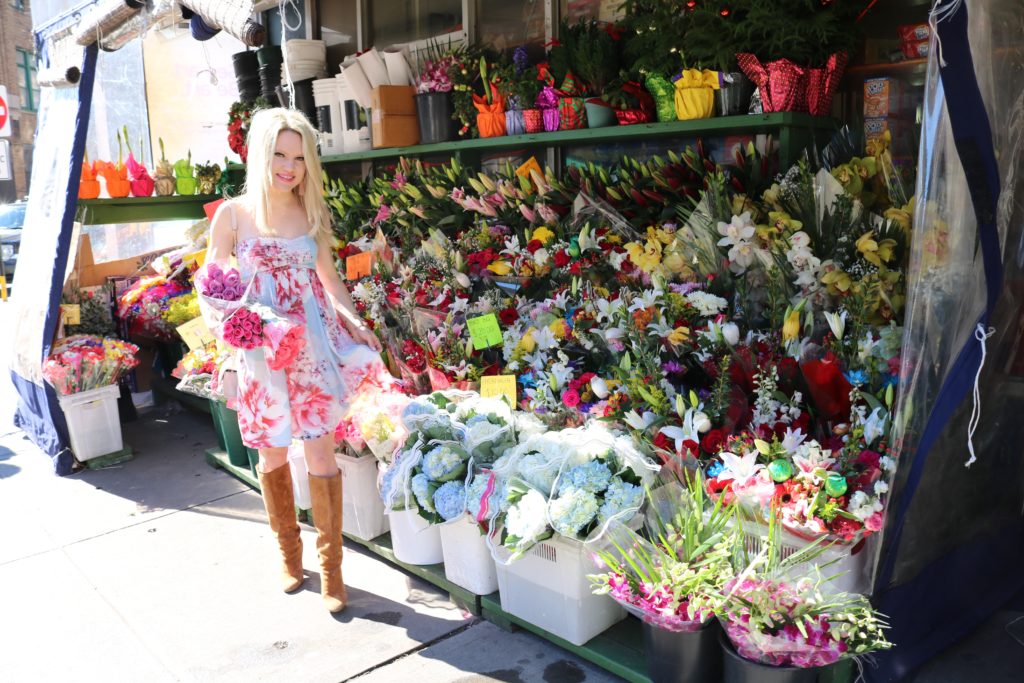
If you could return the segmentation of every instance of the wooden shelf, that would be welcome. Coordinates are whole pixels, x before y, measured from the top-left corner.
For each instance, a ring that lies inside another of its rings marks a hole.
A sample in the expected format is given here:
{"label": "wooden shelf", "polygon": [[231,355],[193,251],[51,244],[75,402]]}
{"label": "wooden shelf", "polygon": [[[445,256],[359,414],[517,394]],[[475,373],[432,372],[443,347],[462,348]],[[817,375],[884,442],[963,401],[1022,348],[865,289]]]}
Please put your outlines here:
{"label": "wooden shelf", "polygon": [[[836,126],[835,121],[827,117],[815,117],[805,113],[781,112],[777,113],[710,118],[698,120],[605,127],[512,136],[463,140],[405,147],[376,149],[322,157],[323,164],[351,163],[393,158],[432,155],[477,156],[481,153],[555,146],[592,145],[605,143],[637,141],[658,138],[718,135],[777,133],[782,147],[784,168],[800,154],[790,148],[790,142],[794,143],[817,131],[832,131]],[[790,138],[790,132],[797,132],[801,135]]]}
{"label": "wooden shelf", "polygon": [[173,220],[198,220],[205,217],[204,204],[220,199],[220,195],[197,195],[187,196],[175,195],[161,197],[157,196],[145,197],[109,198],[86,200],[78,200],[78,208],[84,210],[83,224],[102,224]]}

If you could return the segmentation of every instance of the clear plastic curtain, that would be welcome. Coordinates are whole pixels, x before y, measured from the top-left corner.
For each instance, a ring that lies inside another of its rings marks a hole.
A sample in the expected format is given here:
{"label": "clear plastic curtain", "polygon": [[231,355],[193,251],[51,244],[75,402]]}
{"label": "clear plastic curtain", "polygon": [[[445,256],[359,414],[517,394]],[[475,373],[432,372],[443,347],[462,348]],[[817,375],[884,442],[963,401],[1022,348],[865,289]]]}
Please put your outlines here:
{"label": "clear plastic curtain", "polygon": [[971,2],[940,2],[932,12],[940,39],[933,42],[924,108],[901,386],[902,416],[893,434],[901,453],[875,577],[876,605],[891,617],[896,649],[879,657],[879,668],[868,671],[871,680],[896,680],[970,631],[1024,583],[1020,569],[1024,548],[1024,464],[1019,445],[1024,442],[1024,346],[1021,342],[1024,317],[1024,17],[1019,0],[978,0]]}

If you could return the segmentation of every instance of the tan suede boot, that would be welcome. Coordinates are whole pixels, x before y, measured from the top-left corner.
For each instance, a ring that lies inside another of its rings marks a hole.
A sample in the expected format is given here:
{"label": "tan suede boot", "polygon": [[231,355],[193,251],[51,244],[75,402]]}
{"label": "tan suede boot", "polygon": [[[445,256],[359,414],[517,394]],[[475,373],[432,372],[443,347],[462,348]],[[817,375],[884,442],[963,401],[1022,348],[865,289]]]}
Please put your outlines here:
{"label": "tan suede boot", "polygon": [[328,477],[309,475],[310,491],[314,524],[318,533],[317,546],[321,568],[321,594],[330,613],[339,612],[345,608],[348,598],[342,575],[342,485],[341,474],[339,470],[335,475]]}
{"label": "tan suede boot", "polygon": [[290,468],[287,463],[269,472],[257,471],[270,526],[277,538],[283,560],[282,577],[282,584],[284,591],[289,593],[298,589],[304,581],[302,566],[302,545],[299,525],[297,521]]}

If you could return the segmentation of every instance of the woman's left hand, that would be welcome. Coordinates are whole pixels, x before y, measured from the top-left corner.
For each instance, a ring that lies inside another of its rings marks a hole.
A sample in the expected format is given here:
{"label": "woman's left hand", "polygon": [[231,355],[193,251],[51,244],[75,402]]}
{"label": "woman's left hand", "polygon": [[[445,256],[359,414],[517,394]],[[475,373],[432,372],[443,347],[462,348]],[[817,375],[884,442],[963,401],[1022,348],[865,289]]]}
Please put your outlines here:
{"label": "woman's left hand", "polygon": [[382,345],[374,332],[365,326],[358,327],[350,327],[350,334],[355,342],[369,347],[374,351],[378,353],[382,352]]}

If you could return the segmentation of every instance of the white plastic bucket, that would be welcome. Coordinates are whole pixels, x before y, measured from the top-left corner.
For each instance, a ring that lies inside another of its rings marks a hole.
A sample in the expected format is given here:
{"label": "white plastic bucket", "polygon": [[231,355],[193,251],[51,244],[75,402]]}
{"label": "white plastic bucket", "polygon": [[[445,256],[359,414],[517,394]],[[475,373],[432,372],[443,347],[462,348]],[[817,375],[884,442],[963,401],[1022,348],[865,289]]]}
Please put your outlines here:
{"label": "white plastic bucket", "polygon": [[58,397],[67,422],[72,451],[80,462],[122,450],[123,443],[117,404],[120,391],[116,384],[86,391]]}
{"label": "white plastic bucket", "polygon": [[413,565],[428,565],[442,563],[443,553],[438,527],[427,523],[414,509],[388,512],[391,531],[391,538],[394,552],[397,559],[402,562]]}
{"label": "white plastic bucket", "polygon": [[336,454],[336,460],[342,475],[343,489],[343,532],[361,540],[369,540],[377,537],[388,531],[388,519],[384,513],[384,505],[377,488],[377,461],[371,456],[355,457],[345,454]]}
{"label": "white plastic bucket", "polygon": [[464,515],[460,519],[441,525],[439,529],[442,547],[446,578],[453,583],[477,595],[488,595],[498,590],[497,577],[495,563],[477,524],[473,523],[469,517]]}

